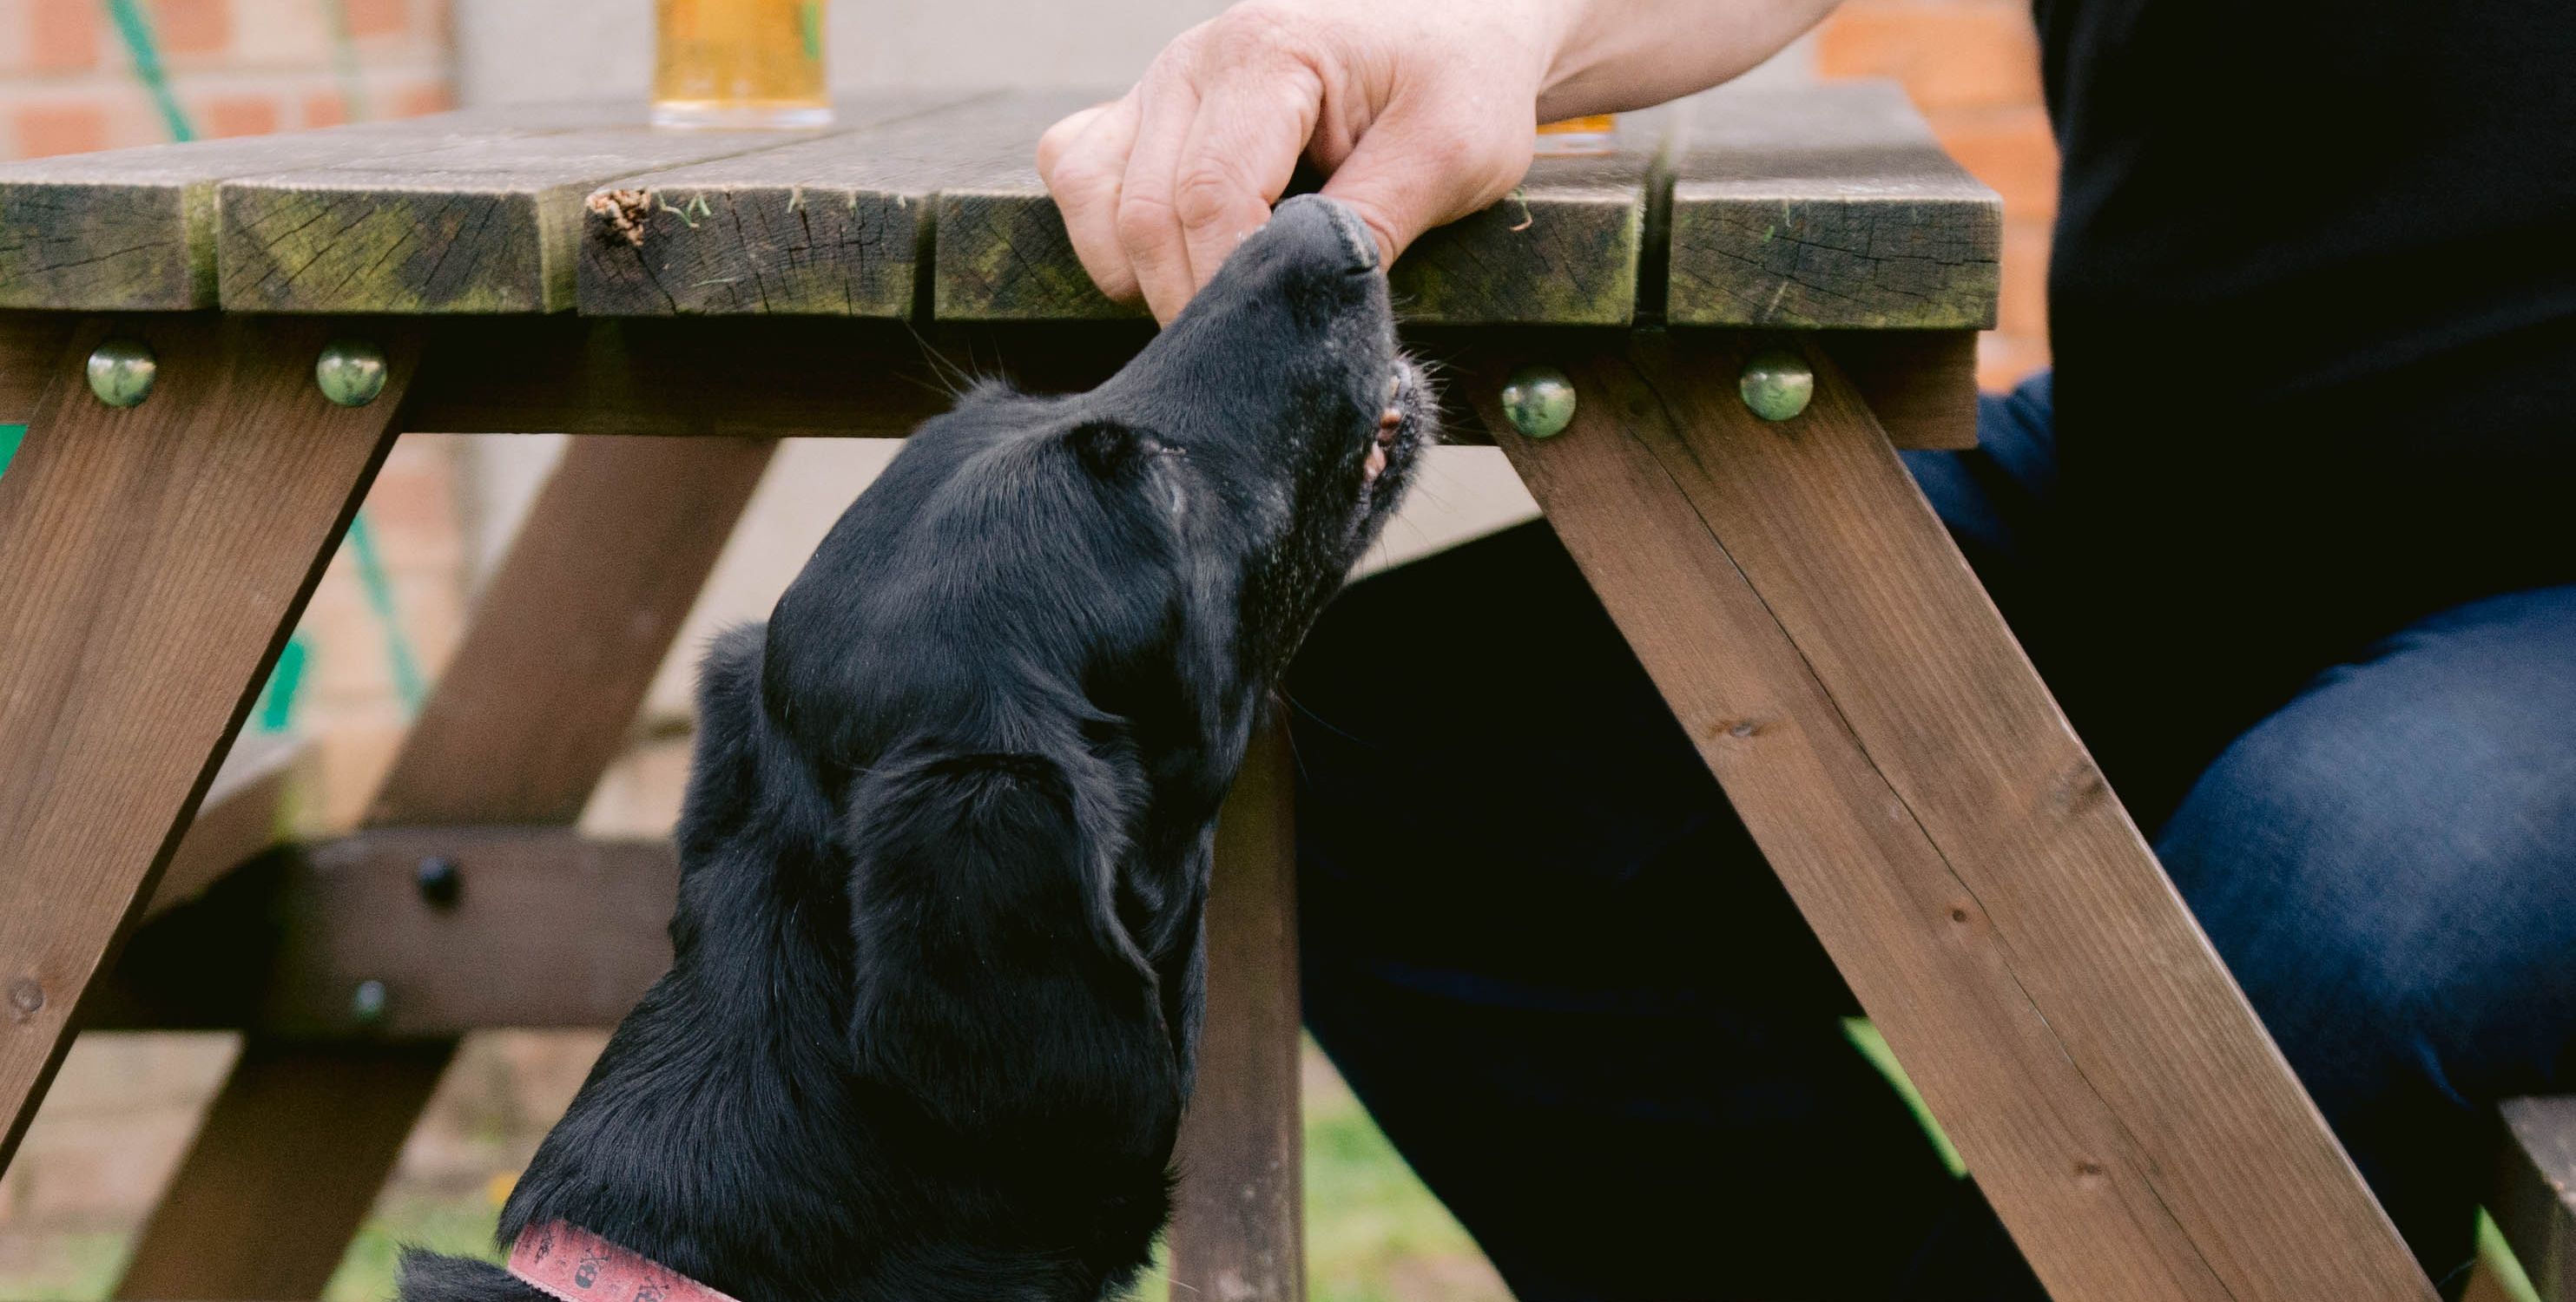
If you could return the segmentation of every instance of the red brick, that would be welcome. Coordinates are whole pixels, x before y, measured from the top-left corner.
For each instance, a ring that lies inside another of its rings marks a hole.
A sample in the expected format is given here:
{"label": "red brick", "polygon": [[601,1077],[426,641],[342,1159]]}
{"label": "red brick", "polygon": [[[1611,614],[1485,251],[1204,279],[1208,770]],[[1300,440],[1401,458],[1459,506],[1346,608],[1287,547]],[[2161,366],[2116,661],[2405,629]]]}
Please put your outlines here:
{"label": "red brick", "polygon": [[451,89],[443,83],[423,83],[406,88],[391,96],[388,103],[388,115],[392,117],[413,117],[445,112],[455,107]]}
{"label": "red brick", "polygon": [[1988,332],[1980,335],[1978,343],[1978,381],[1980,388],[1989,391],[2007,390],[2049,365],[2046,342],[2005,335],[1999,332]]}
{"label": "red brick", "polygon": [[270,134],[279,128],[281,117],[280,103],[275,95],[235,95],[205,99],[199,104],[197,115],[200,135],[209,138]]}
{"label": "red brick", "polygon": [[1829,77],[1891,77],[1899,80],[1917,103],[1927,109],[2029,104],[2039,102],[2040,90],[2036,34],[2026,7],[1987,0],[1865,0],[1844,6],[1821,30],[1817,54],[1819,71]]}
{"label": "red brick", "polygon": [[231,41],[232,19],[229,0],[151,0],[151,26],[161,52],[168,54],[195,54],[224,51]]}
{"label": "red brick", "polygon": [[361,37],[401,32],[406,29],[409,17],[407,0],[345,0],[347,21],[352,35]]}
{"label": "red brick", "polygon": [[29,104],[18,109],[14,116],[17,156],[27,158],[92,151],[109,147],[108,113],[102,105],[79,103]]}
{"label": "red brick", "polygon": [[93,0],[34,0],[28,11],[27,51],[30,66],[37,71],[72,71],[93,68],[100,58],[99,5]]}
{"label": "red brick", "polygon": [[302,108],[302,124],[307,127],[322,127],[340,125],[349,120],[346,96],[335,90],[314,93],[305,97]]}
{"label": "red brick", "polygon": [[2006,108],[1939,111],[1929,117],[1942,146],[1968,170],[2004,198],[2007,220],[2053,221],[2056,209],[2060,159],[2044,109],[2037,105]]}

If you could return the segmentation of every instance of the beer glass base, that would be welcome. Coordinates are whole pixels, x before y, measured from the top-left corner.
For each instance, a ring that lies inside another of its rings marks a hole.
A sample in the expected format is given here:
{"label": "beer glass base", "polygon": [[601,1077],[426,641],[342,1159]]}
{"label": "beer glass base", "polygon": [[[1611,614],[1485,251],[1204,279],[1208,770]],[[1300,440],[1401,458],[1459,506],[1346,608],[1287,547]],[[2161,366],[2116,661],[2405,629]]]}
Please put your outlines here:
{"label": "beer glass base", "polygon": [[830,126],[833,116],[830,106],[800,102],[773,102],[726,100],[660,100],[653,103],[650,121],[654,127],[696,129],[798,129]]}

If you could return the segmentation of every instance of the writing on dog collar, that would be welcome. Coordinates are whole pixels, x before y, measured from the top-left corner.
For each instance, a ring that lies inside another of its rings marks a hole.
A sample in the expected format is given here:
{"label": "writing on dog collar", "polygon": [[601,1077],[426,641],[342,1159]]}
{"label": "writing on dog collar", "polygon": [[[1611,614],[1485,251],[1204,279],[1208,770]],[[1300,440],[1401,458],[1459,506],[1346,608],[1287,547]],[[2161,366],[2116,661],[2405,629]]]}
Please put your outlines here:
{"label": "writing on dog collar", "polygon": [[736,1302],[731,1297],[630,1250],[564,1221],[529,1224],[515,1240],[506,1268],[512,1276],[562,1302]]}

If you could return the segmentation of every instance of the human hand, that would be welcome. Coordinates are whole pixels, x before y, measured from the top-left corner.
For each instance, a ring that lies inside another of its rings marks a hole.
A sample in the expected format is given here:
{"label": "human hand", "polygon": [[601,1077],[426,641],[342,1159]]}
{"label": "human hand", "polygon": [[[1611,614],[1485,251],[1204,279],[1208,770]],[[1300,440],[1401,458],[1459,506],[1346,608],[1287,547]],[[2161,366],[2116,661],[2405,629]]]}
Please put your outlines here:
{"label": "human hand", "polygon": [[1266,221],[1301,157],[1330,175],[1323,192],[1348,203],[1373,232],[1388,263],[1426,229],[1488,207],[1518,184],[1532,157],[1536,106],[1569,6],[1561,0],[1249,0],[1174,39],[1125,97],[1069,116],[1045,134],[1037,160],[1084,267],[1112,299],[1145,301],[1159,320],[1169,321],[1216,271],[1235,244]]}

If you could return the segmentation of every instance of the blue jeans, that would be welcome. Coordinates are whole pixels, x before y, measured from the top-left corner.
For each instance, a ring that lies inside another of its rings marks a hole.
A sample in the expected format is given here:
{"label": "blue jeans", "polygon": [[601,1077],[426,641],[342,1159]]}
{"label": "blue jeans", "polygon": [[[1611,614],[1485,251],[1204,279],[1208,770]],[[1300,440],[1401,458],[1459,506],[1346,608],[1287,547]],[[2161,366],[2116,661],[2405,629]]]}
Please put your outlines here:
{"label": "blue jeans", "polygon": [[[1854,1002],[1576,570],[1544,525],[1533,523],[1356,585],[1326,614],[1287,689],[1298,754],[1306,1011],[1311,1028],[1398,1147],[1481,1243],[1522,1299],[2020,1298],[2039,1292],[1970,1182],[1951,1179],[1898,1099],[1841,1033]],[[2129,766],[2139,789],[2180,793],[2137,812],[2195,913],[2430,1273],[2448,1278],[2469,1258],[2473,1207],[2492,1157],[2491,1106],[2503,1096],[2570,1088],[2576,1061],[2576,586],[2499,594],[2431,615],[2330,666],[2264,716],[2229,722],[2224,749],[2160,780],[2161,750]],[[2056,463],[2044,380],[1985,405],[1976,453],[1907,455],[1920,481],[2053,682],[2098,644],[2050,626],[2051,582],[2032,557],[2047,547]],[[2224,664],[2227,630],[2211,629],[2211,656]]]}

